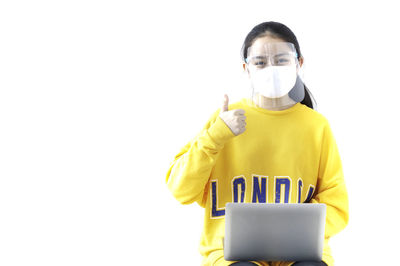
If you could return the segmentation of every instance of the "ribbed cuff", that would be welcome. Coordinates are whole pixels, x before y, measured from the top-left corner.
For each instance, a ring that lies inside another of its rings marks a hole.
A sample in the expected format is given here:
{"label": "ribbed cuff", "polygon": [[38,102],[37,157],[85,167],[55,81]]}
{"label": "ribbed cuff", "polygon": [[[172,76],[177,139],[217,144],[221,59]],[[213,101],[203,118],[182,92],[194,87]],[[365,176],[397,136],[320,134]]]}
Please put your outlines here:
{"label": "ribbed cuff", "polygon": [[219,116],[218,116],[216,120],[211,126],[208,130],[208,132],[210,136],[217,144],[222,145],[227,141],[235,136],[233,132],[231,130]]}

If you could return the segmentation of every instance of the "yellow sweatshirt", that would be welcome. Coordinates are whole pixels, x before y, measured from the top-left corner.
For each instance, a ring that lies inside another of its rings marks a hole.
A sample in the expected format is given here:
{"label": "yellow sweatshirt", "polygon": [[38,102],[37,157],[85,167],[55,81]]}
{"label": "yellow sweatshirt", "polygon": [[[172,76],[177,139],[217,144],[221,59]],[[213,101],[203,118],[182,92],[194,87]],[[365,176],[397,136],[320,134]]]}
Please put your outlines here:
{"label": "yellow sweatshirt", "polygon": [[[234,262],[224,261],[222,241],[225,231],[225,204],[230,202],[289,203],[325,203],[327,207],[323,256],[323,261],[330,266],[334,263],[328,243],[329,238],[345,228],[348,222],[348,197],[343,174],[341,161],[336,143],[327,119],[320,113],[300,103],[280,112],[252,106],[249,99],[245,98],[229,105],[229,110],[244,109],[246,118],[246,131],[236,137],[219,116],[220,109],[214,112],[209,120],[199,134],[183,147],[172,162],[166,176],[167,186],[177,200],[183,204],[197,203],[204,208],[204,225],[199,249],[204,259],[202,265],[229,265]],[[272,262],[258,261],[257,265],[292,265],[294,262]]]}

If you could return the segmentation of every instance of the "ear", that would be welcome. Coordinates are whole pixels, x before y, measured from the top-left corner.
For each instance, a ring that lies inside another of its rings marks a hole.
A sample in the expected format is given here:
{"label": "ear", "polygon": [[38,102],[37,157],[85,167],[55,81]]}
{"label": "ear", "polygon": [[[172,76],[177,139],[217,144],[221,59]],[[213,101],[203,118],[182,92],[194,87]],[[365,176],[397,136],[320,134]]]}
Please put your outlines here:
{"label": "ear", "polygon": [[243,67],[244,73],[245,71],[248,75],[249,74],[249,70],[246,64],[247,63],[243,63]]}
{"label": "ear", "polygon": [[297,60],[299,60],[300,68],[302,66],[304,62],[304,58],[302,56]]}

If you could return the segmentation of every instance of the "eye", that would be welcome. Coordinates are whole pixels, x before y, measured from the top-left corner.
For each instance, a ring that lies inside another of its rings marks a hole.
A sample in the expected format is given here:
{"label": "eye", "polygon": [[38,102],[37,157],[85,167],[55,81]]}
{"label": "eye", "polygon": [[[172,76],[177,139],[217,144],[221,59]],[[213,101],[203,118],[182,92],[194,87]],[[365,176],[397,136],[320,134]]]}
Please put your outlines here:
{"label": "eye", "polygon": [[276,65],[280,65],[282,66],[289,65],[293,63],[294,63],[294,59],[292,57],[286,56],[281,56],[274,58],[274,61]]}
{"label": "eye", "polygon": [[253,65],[260,66],[264,66],[265,65],[265,61],[257,61],[253,63],[255,64]]}

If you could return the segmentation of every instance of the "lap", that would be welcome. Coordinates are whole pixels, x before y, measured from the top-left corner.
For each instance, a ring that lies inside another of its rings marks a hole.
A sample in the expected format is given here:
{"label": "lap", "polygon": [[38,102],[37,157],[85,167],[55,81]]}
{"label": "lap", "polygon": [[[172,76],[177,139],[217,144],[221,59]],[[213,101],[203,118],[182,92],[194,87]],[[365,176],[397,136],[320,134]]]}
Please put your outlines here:
{"label": "lap", "polygon": [[[293,266],[327,266],[327,264],[325,262],[321,261],[322,262],[314,261],[298,261],[293,264]],[[242,262],[237,262],[229,265],[238,266],[252,266],[257,265],[251,262],[245,261],[240,261]]]}
{"label": "lap", "polygon": [[252,266],[257,265],[251,262],[245,261],[239,261],[241,262],[237,262],[229,265],[240,266]]}
{"label": "lap", "polygon": [[296,262],[291,266],[326,266],[328,265],[324,262],[322,261],[318,262],[320,261],[298,261],[300,262]]}

